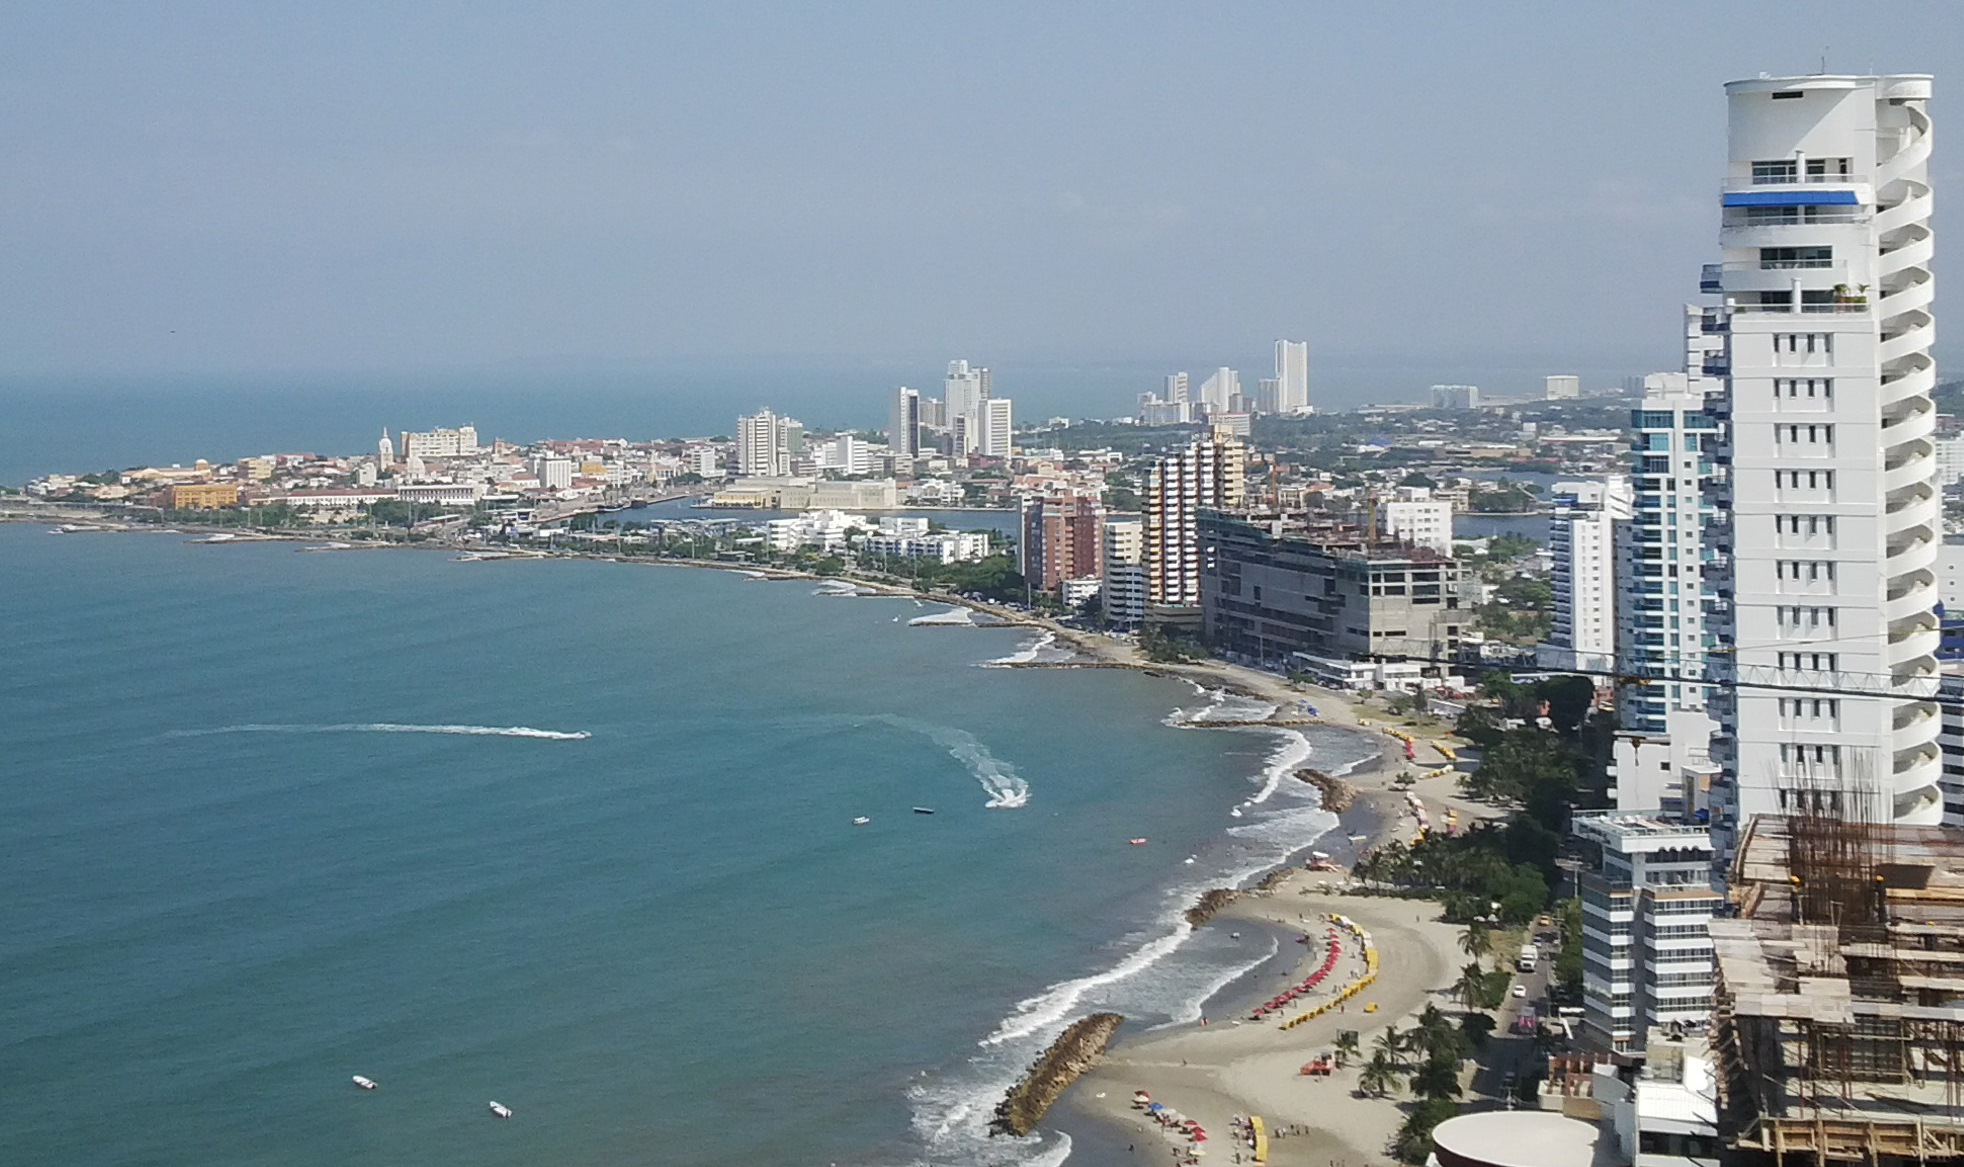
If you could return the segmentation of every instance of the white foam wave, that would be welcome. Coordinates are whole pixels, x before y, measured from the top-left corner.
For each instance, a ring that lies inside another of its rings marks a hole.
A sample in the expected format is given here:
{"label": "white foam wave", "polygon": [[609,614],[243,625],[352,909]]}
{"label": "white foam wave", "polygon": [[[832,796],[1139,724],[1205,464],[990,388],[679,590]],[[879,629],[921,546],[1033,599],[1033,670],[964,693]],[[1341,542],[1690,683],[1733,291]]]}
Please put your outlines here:
{"label": "white foam wave", "polygon": [[1043,652],[1053,646],[1057,640],[1056,631],[1046,630],[1039,636],[1034,638],[1019,648],[1017,652],[1008,656],[983,663],[985,667],[1032,663],[1038,660]]}
{"label": "white foam wave", "polygon": [[975,624],[970,610],[962,607],[953,607],[940,612],[914,618],[908,622],[910,626],[924,626],[947,625],[966,626]]}
{"label": "white foam wave", "polygon": [[1313,756],[1314,750],[1307,737],[1297,730],[1283,728],[1261,732],[1277,732],[1282,738],[1259,779],[1262,788],[1248,801],[1258,804],[1265,803],[1276,791],[1283,781],[1306,763]]}
{"label": "white foam wave", "polygon": [[1146,943],[1110,969],[1055,985],[1043,993],[1019,1002],[1014,1011],[980,1045],[988,1047],[1029,1036],[1064,1020],[1086,994],[1092,990],[1124,981],[1145,971],[1176,950],[1193,931],[1193,926],[1181,918],[1169,931]]}
{"label": "white foam wave", "polygon": [[412,733],[518,737],[552,740],[583,740],[592,736],[588,731],[559,731],[523,726],[493,726],[442,724],[343,723],[339,724],[246,724],[203,729],[170,731],[166,736],[187,737],[245,733],[270,733],[303,734],[353,732],[376,733]]}
{"label": "white foam wave", "polygon": [[980,740],[970,733],[957,727],[935,724],[893,715],[881,715],[874,719],[921,734],[946,749],[951,756],[962,762],[988,795],[985,809],[1015,809],[1027,805],[1030,797],[1030,787],[1011,764],[995,757]]}
{"label": "white foam wave", "polygon": [[1280,949],[1280,941],[1272,933],[1268,938],[1267,951],[1240,964],[1227,967],[1208,979],[1174,1011],[1169,1020],[1152,1028],[1159,1029],[1197,1021],[1204,1015],[1204,1005],[1224,988],[1276,956]]}

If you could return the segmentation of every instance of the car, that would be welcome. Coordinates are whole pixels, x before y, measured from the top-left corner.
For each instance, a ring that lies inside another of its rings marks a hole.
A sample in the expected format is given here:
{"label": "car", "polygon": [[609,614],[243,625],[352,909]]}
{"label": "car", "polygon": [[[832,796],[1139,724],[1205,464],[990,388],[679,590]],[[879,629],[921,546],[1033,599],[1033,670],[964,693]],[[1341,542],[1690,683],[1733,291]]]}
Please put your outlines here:
{"label": "car", "polygon": [[1512,997],[1519,999],[1525,999],[1528,994],[1527,986],[1522,983],[1515,983],[1512,987]]}

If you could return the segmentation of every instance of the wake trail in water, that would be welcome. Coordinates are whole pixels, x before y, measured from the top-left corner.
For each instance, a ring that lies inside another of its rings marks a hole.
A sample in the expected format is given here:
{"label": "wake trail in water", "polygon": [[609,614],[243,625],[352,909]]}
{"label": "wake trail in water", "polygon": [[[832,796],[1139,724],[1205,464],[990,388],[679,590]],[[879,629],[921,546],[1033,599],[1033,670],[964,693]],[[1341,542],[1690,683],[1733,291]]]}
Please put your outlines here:
{"label": "wake trail in water", "polygon": [[1015,809],[1027,805],[1030,797],[1030,787],[1011,764],[995,757],[977,737],[962,729],[894,715],[880,715],[872,719],[923,735],[942,747],[967,768],[989,796],[984,807],[992,809]]}
{"label": "wake trail in water", "polygon": [[247,724],[201,729],[168,731],[165,737],[194,737],[248,733],[294,734],[347,733],[408,733],[514,737],[565,741],[589,739],[592,735],[587,731],[561,731],[522,726],[492,726],[441,724],[343,723],[339,724]]}

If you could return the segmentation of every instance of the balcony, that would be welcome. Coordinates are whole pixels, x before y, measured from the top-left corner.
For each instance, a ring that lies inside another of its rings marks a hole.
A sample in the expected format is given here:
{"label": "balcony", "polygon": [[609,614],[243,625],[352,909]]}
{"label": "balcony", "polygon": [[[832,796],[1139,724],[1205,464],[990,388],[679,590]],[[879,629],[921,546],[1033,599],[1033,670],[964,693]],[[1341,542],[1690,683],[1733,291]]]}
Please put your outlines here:
{"label": "balcony", "polygon": [[1790,238],[1788,231],[1793,228],[1833,227],[1864,224],[1870,220],[1871,214],[1864,208],[1842,211],[1822,212],[1806,215],[1793,215],[1726,218],[1720,226],[1722,242],[1729,246],[1748,246],[1745,242],[1733,243],[1728,241],[1728,237],[1756,231],[1765,230]]}
{"label": "balcony", "polygon": [[[1756,316],[1768,312],[1790,316],[1796,312],[1805,316],[1816,314],[1843,314],[1847,312],[1866,312],[1868,305],[1867,299],[1852,299],[1852,301],[1834,301],[1820,305],[1725,305],[1741,316]],[[1712,373],[1716,377],[1721,373]]]}
{"label": "balcony", "polygon": [[1870,184],[1870,176],[1863,174],[1788,174],[1779,176],[1761,175],[1728,178],[1723,181],[1722,190],[1727,193],[1761,190],[1785,186],[1862,186]]}

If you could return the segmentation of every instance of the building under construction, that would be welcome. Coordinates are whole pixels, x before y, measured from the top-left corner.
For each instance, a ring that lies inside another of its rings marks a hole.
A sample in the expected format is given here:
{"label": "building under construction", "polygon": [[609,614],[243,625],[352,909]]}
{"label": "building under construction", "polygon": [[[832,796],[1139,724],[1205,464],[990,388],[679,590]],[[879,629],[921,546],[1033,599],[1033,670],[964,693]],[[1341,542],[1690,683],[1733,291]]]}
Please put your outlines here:
{"label": "building under construction", "polygon": [[1964,835],[1938,827],[1893,826],[1861,821],[1860,808],[1844,805],[1850,791],[1805,801],[1807,814],[1755,817],[1735,851],[1728,881],[1735,917],[1709,922],[1718,978],[1712,1029],[1721,1129],[1736,1153],[1818,1164],[1854,1161],[1880,1165],[1964,1160]]}

